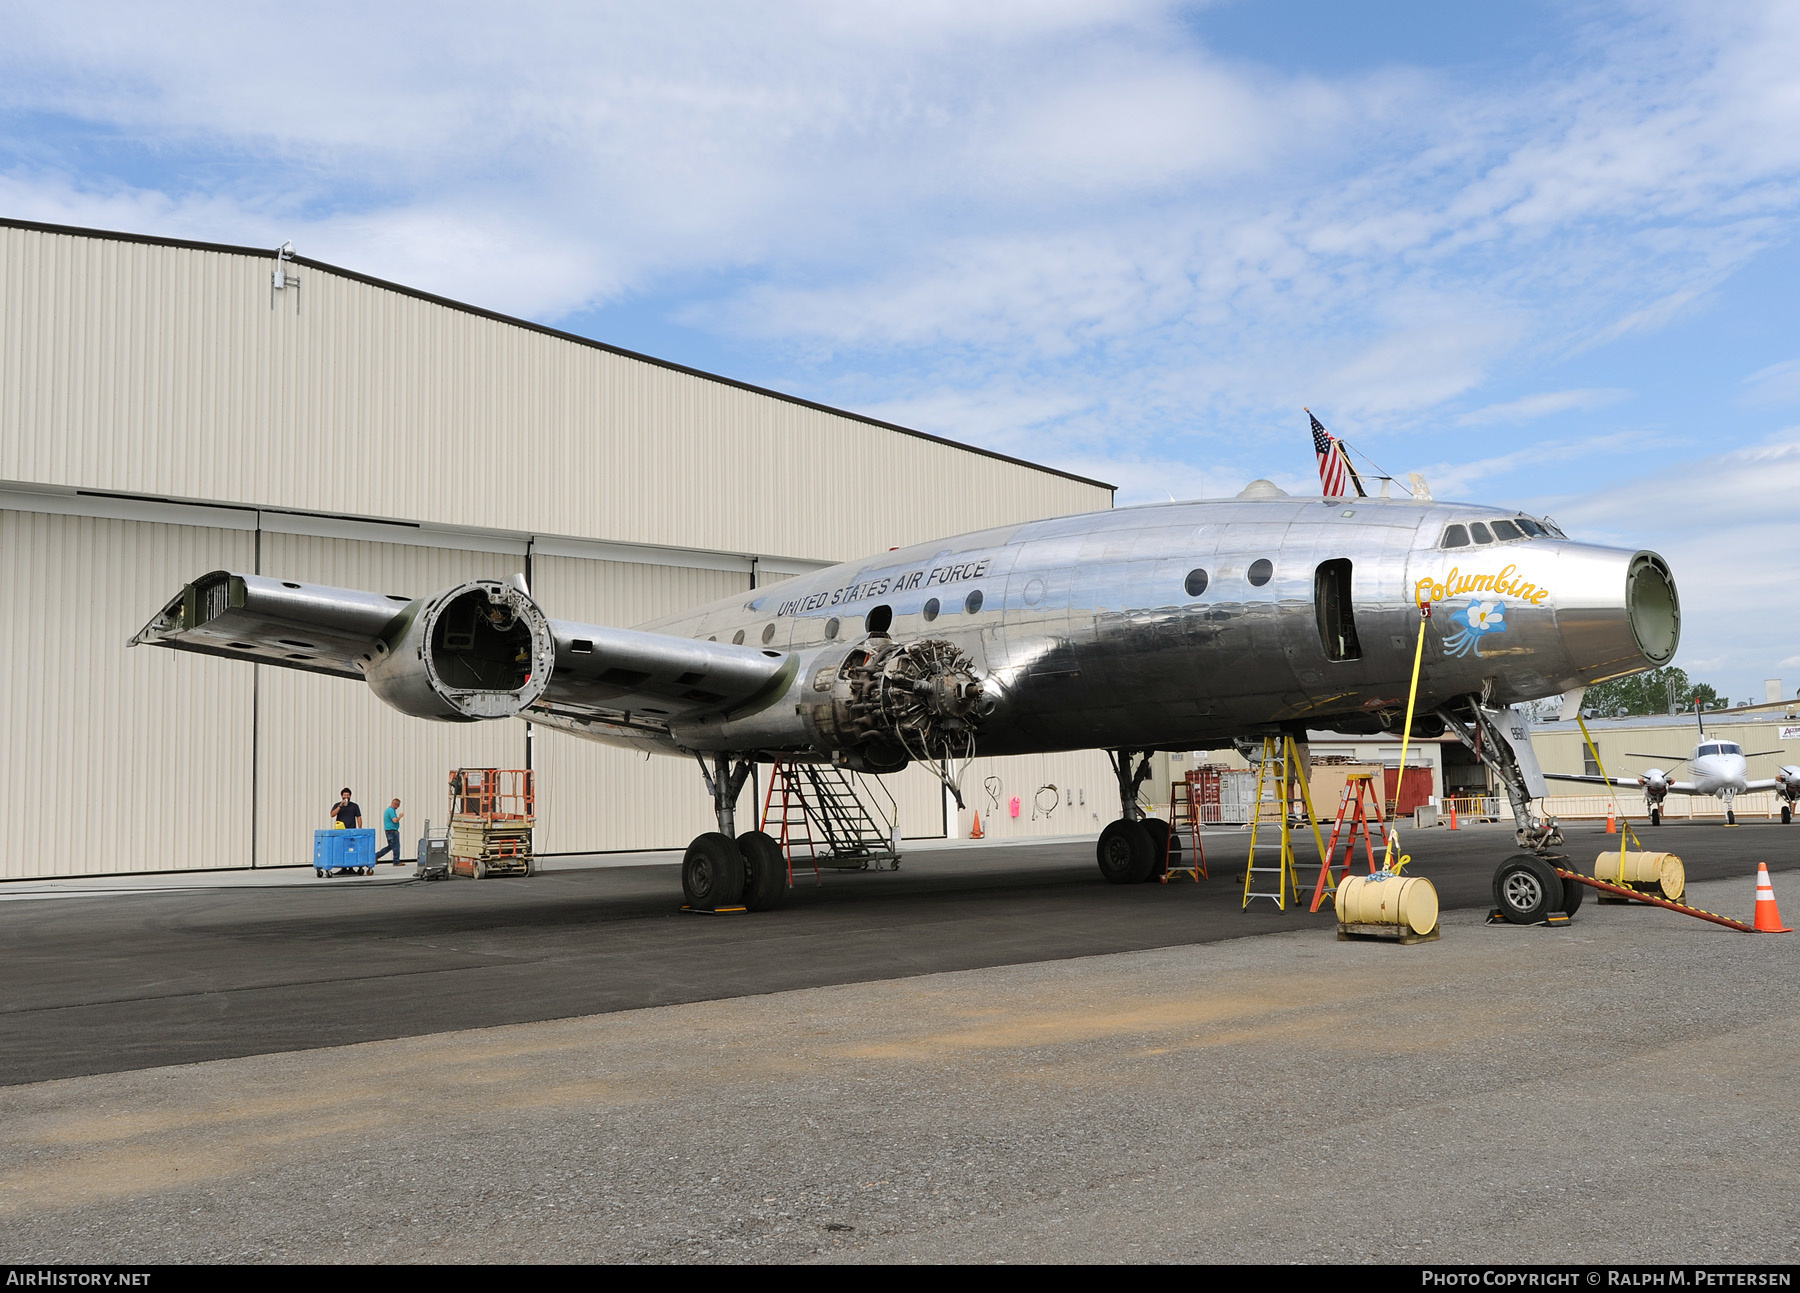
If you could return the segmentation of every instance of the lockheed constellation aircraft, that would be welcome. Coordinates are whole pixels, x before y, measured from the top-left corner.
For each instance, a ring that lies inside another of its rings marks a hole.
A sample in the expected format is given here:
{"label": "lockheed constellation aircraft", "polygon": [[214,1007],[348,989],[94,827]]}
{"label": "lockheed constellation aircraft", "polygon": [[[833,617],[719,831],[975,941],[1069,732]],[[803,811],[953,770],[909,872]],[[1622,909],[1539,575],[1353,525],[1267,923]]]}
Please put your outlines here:
{"label": "lockheed constellation aircraft", "polygon": [[[1669,662],[1680,638],[1678,594],[1668,566],[1656,553],[1574,543],[1547,521],[1501,510],[1412,499],[1298,499],[1261,480],[1233,500],[1156,504],[1012,525],[879,554],[628,629],[551,620],[522,579],[469,581],[416,600],[218,570],[189,583],[131,641],[364,680],[381,701],[417,718],[461,722],[520,717],[613,745],[696,759],[712,792],[718,829],[695,838],[683,860],[683,888],[691,904],[774,907],[785,899],[785,862],[768,834],[736,831],[735,803],[755,761],[807,758],[880,774],[922,761],[954,787],[956,762],[974,756],[1100,748],[1110,752],[1121,810],[1098,838],[1098,867],[1115,884],[1148,879],[1157,854],[1136,799],[1154,751],[1218,747],[1240,738],[1317,729],[1372,735],[1403,726],[1418,633],[1427,635],[1414,729],[1417,736],[1451,731],[1497,769],[1509,792],[1521,846],[1541,853],[1561,843],[1559,827],[1532,808],[1545,789],[1517,705]],[[1558,906],[1562,882],[1539,856],[1517,855],[1501,864],[1514,893],[1536,886],[1539,905]]]}

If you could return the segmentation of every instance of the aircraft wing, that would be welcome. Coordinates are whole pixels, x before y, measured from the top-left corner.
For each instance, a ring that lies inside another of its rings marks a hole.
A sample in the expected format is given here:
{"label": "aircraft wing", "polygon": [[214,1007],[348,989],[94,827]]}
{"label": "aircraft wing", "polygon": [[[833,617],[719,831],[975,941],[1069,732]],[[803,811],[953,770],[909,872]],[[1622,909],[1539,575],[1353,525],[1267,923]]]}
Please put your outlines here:
{"label": "aircraft wing", "polygon": [[1543,773],[1546,779],[1598,785],[1610,785],[1632,789],[1640,788],[1636,778],[1608,778],[1593,774],[1571,774]]}
{"label": "aircraft wing", "polygon": [[214,571],[185,586],[127,645],[147,644],[360,680],[359,662],[365,661],[390,625],[404,615],[414,598],[295,583],[268,577]]}
{"label": "aircraft wing", "polygon": [[1773,778],[1768,779],[1747,780],[1745,793],[1754,793],[1760,791],[1774,790],[1779,788],[1778,782]]}
{"label": "aircraft wing", "polygon": [[[297,583],[269,577],[214,571],[185,586],[128,644],[159,646],[358,680],[385,658],[388,670],[446,649],[439,643],[413,642],[438,605],[475,587],[464,585],[423,598]],[[786,689],[797,666],[790,653],[643,631],[542,619],[554,658],[546,685],[528,703],[532,712],[578,724],[598,722],[664,731],[671,722],[737,713]]]}

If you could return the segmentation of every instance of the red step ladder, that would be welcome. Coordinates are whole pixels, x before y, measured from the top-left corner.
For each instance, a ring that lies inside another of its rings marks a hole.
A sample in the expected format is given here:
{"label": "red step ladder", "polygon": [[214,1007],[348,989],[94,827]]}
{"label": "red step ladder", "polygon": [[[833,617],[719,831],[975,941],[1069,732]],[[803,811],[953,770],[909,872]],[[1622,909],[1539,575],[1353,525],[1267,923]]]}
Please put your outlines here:
{"label": "red step ladder", "polygon": [[1321,866],[1310,911],[1317,913],[1327,892],[1335,894],[1337,882],[1330,873],[1336,862],[1339,839],[1343,839],[1344,851],[1341,869],[1348,877],[1358,837],[1363,842],[1370,875],[1378,870],[1373,854],[1368,807],[1373,806],[1373,821],[1380,835],[1385,853],[1388,831],[1382,809],[1382,796],[1374,790],[1372,773],[1348,775],[1340,800],[1340,806],[1330,843]]}
{"label": "red step ladder", "polygon": [[[1192,779],[1185,777],[1171,782],[1170,827],[1160,879],[1165,884],[1176,874],[1185,875],[1196,882],[1208,875]],[[1194,845],[1189,865],[1173,865],[1181,843],[1180,832],[1185,828],[1190,834]]]}

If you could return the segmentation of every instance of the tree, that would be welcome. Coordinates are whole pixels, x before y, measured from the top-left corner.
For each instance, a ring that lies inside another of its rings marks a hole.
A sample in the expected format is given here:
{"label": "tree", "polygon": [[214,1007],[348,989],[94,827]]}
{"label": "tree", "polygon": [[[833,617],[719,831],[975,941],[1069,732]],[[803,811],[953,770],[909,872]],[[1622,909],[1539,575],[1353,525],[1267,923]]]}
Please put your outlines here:
{"label": "tree", "polygon": [[1582,701],[1582,709],[1606,718],[1669,713],[1671,683],[1677,709],[1691,709],[1696,700],[1703,710],[1721,707],[1728,704],[1710,684],[1692,682],[1684,670],[1670,665],[1655,670],[1605,682],[1589,688]]}

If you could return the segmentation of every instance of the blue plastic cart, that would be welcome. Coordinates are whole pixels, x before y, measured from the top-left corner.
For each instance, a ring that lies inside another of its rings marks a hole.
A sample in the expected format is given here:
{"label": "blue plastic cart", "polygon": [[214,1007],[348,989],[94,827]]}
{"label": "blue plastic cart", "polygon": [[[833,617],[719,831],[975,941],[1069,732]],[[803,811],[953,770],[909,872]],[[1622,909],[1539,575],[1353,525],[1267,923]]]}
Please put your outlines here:
{"label": "blue plastic cart", "polygon": [[314,861],[315,875],[320,878],[340,873],[371,874],[376,866],[375,856],[378,850],[376,841],[377,831],[371,828],[355,829],[335,829],[315,830]]}

